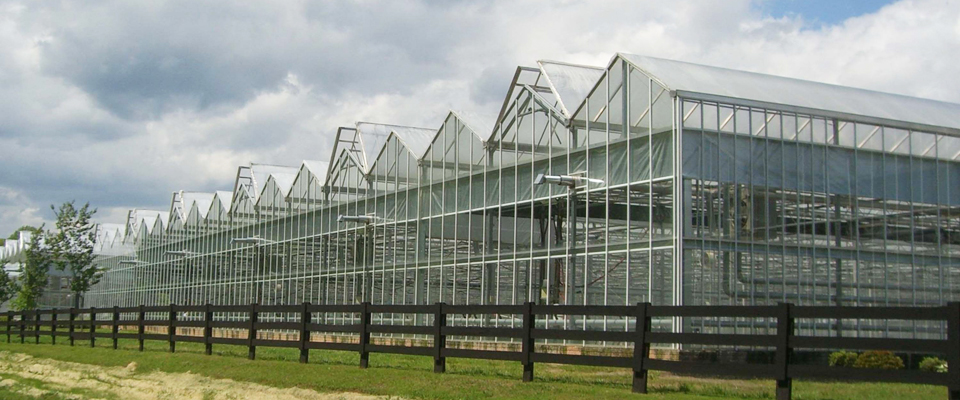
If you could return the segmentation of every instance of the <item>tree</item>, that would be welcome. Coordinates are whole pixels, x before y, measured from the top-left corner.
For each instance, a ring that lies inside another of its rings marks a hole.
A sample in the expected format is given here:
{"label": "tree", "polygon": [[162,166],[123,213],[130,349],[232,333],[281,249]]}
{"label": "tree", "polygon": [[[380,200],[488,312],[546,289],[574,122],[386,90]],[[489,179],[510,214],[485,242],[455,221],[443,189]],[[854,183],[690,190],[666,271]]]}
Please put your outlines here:
{"label": "tree", "polygon": [[13,309],[24,310],[37,308],[40,299],[47,284],[48,271],[51,264],[50,251],[43,239],[43,235],[35,233],[31,238],[24,252],[24,261],[21,265],[20,275],[18,279],[18,288],[16,296],[11,305]]}
{"label": "tree", "polygon": [[11,278],[9,272],[2,266],[6,264],[6,260],[0,260],[0,305],[1,305],[12,299],[17,293],[19,289],[16,283],[16,281]]}
{"label": "tree", "polygon": [[15,240],[19,239],[19,235],[21,231],[28,231],[34,233],[40,233],[40,229],[29,225],[24,225],[12,232],[6,239],[0,238],[0,245],[5,244],[5,240]]}
{"label": "tree", "polygon": [[61,271],[69,269],[71,274],[70,288],[74,295],[74,308],[81,308],[81,299],[83,294],[100,281],[103,271],[94,264],[94,257],[93,250],[96,237],[96,225],[90,220],[97,210],[91,209],[88,202],[78,209],[75,205],[73,200],[62,204],[59,209],[50,205],[57,218],[56,225],[57,231],[50,241],[51,251],[56,268]]}
{"label": "tree", "polygon": [[39,228],[28,225],[23,225],[10,234],[7,238],[9,240],[15,240],[19,239],[19,232],[23,231],[27,231],[31,232],[35,234],[41,233],[41,229]]}

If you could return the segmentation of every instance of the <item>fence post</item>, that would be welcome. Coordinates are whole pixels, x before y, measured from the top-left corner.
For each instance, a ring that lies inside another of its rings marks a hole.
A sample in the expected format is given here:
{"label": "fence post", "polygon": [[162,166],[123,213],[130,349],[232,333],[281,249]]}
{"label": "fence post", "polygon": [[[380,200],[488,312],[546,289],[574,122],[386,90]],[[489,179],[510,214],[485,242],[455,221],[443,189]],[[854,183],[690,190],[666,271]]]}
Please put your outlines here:
{"label": "fence post", "polygon": [[252,360],[255,359],[256,349],[255,342],[257,335],[257,331],[256,326],[258,318],[257,303],[252,303],[249,313],[248,347],[248,359]]}
{"label": "fence post", "polygon": [[144,305],[139,305],[138,308],[138,351],[142,352],[144,349],[144,344],[145,322],[145,314]]}
{"label": "fence post", "polygon": [[305,301],[302,306],[301,317],[300,342],[300,357],[299,362],[306,364],[309,360],[309,350],[308,345],[310,341],[310,337],[311,333],[309,329],[309,324],[311,323],[312,315],[309,310],[311,303]]}
{"label": "fence post", "polygon": [[95,347],[96,319],[96,308],[91,306],[90,311],[90,347]]}
{"label": "fence post", "polygon": [[119,328],[120,314],[118,310],[120,308],[117,306],[113,306],[113,314],[112,316],[113,320],[112,333],[113,348],[115,351],[118,347],[118,338]]}
{"label": "fence post", "polygon": [[776,373],[776,400],[790,400],[792,395],[792,380],[789,375],[788,371],[791,353],[790,343],[794,328],[793,319],[791,315],[791,310],[792,304],[783,302],[778,303],[777,324]]}
{"label": "fence post", "polygon": [[176,308],[175,304],[170,304],[169,310],[168,327],[168,332],[169,352],[175,352],[176,346],[175,335],[176,337],[176,323],[177,319],[176,314]]}
{"label": "fence post", "polygon": [[25,343],[25,320],[27,313],[26,311],[21,311],[19,312],[20,316],[20,321],[19,328],[20,326],[20,331],[19,335],[21,340],[21,344]]}
{"label": "fence post", "polygon": [[637,303],[636,313],[635,334],[633,360],[633,378],[632,391],[635,393],[647,393],[648,375],[648,371],[645,365],[645,359],[649,357],[649,353],[650,347],[646,339],[647,334],[651,329],[651,319],[649,315],[649,309],[650,303],[646,302]]}
{"label": "fence post", "polygon": [[960,302],[949,302],[945,310],[947,314],[945,319],[947,323],[947,334],[948,346],[947,361],[949,378],[948,391],[948,398],[952,400],[960,400]]}
{"label": "fence post", "polygon": [[34,326],[35,344],[39,344],[40,342],[40,334],[41,318],[41,314],[39,309],[35,309],[34,312],[34,318],[35,322]]}
{"label": "fence post", "polygon": [[76,308],[70,308],[69,311],[68,332],[69,340],[69,345],[74,347],[75,338],[74,336],[75,332]]}
{"label": "fence post", "polygon": [[531,335],[535,324],[535,316],[533,313],[533,302],[525,302],[522,319],[523,323],[522,330],[522,349],[521,360],[523,367],[523,372],[522,381],[527,382],[532,382],[534,375],[534,364],[532,361],[532,353],[535,351],[534,346],[534,340]]}
{"label": "fence post", "polygon": [[12,329],[14,323],[13,316],[13,312],[8,310],[7,313],[7,343],[11,343]]}
{"label": "fence post", "polygon": [[51,317],[51,340],[53,345],[56,345],[56,335],[58,316],[58,309],[54,309],[52,312]]}
{"label": "fence post", "polygon": [[204,329],[205,355],[212,355],[212,333],[213,333],[212,329],[213,316],[212,305],[208,302],[205,307],[204,320],[205,324]]}
{"label": "fence post", "polygon": [[444,303],[440,302],[436,304],[436,308],[434,318],[434,373],[441,373],[445,372],[445,357],[442,355],[446,345],[446,335],[443,334],[443,329],[446,325],[446,316],[444,308]]}
{"label": "fence post", "polygon": [[369,353],[367,350],[370,340],[369,326],[371,321],[369,309],[370,302],[362,302],[360,316],[361,321],[359,343],[360,362],[359,364],[360,368],[367,368],[369,361]]}

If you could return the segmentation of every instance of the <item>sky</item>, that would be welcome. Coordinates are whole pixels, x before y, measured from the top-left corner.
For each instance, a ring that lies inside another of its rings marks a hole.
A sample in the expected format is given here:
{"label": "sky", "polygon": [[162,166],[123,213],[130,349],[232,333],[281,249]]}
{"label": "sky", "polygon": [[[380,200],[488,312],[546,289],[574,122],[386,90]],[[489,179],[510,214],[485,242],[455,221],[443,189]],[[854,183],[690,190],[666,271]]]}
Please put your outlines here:
{"label": "sky", "polygon": [[541,59],[605,66],[617,51],[799,78],[960,103],[960,0],[907,0],[894,2],[797,0],[651,1],[363,1],[345,2],[125,1],[43,2],[8,0],[0,2],[0,232],[3,236],[24,224],[51,223],[50,205],[74,199],[97,206],[99,221],[123,223],[129,208],[168,209],[173,190],[231,190],[238,165],[256,162],[298,166],[302,160],[326,160],[337,127],[366,121],[438,128],[449,109],[489,113],[498,110],[517,65],[534,66]]}
{"label": "sky", "polygon": [[787,17],[803,17],[806,23],[815,26],[841,23],[848,18],[855,17],[874,12],[894,1],[868,0],[780,0],[756,2],[756,6],[767,16],[776,18]]}

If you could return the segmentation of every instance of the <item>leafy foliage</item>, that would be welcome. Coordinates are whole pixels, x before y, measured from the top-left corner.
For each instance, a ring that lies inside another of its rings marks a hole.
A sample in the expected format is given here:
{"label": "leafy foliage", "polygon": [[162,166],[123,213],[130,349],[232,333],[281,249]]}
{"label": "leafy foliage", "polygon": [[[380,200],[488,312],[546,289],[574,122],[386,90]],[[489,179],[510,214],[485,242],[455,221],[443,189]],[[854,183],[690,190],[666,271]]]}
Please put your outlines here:
{"label": "leafy foliage", "polygon": [[948,370],[948,366],[947,362],[939,358],[935,357],[926,357],[919,363],[919,369],[923,371],[929,372],[946,373]]}
{"label": "leafy foliage", "polygon": [[29,225],[23,225],[17,229],[12,232],[7,238],[0,238],[0,245],[4,244],[8,240],[15,240],[19,239],[20,231],[28,231],[37,234],[41,233],[40,229]]}
{"label": "leafy foliage", "polygon": [[853,367],[860,368],[883,369],[903,369],[904,365],[903,360],[899,357],[888,351],[868,351],[863,353],[859,356]]}
{"label": "leafy foliage", "polygon": [[28,225],[23,225],[10,234],[7,238],[9,240],[15,240],[19,239],[19,231],[28,231],[37,234],[41,233],[43,231],[39,228]]}
{"label": "leafy foliage", "polygon": [[24,310],[37,308],[39,300],[46,286],[49,268],[52,263],[48,246],[44,243],[43,235],[35,233],[24,251],[24,261],[21,265],[21,271],[18,281],[18,288],[16,296],[10,306],[17,310]]}
{"label": "leafy foliage", "polygon": [[0,259],[0,304],[6,303],[16,295],[19,289],[15,280],[11,278],[8,271],[1,266],[7,263]]}
{"label": "leafy foliage", "polygon": [[90,220],[97,210],[91,209],[88,202],[79,208],[75,206],[74,201],[63,203],[58,209],[50,205],[57,218],[56,225],[57,231],[50,241],[50,246],[56,268],[61,271],[69,269],[71,273],[70,288],[74,295],[74,307],[80,307],[80,296],[101,280],[103,273],[93,262],[95,257],[93,251],[97,226]]}
{"label": "leafy foliage", "polygon": [[855,352],[845,351],[838,351],[830,354],[829,357],[828,362],[830,366],[847,367],[853,367],[858,358],[859,354]]}

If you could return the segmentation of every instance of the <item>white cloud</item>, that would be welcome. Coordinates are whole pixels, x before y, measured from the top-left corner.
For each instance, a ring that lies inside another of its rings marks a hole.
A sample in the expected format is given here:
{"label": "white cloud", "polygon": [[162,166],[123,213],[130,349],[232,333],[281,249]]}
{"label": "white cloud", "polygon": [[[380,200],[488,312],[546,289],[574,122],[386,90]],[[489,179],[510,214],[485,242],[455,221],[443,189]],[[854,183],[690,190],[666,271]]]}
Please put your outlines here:
{"label": "white cloud", "polygon": [[22,192],[12,189],[8,187],[0,186],[0,226],[11,227],[2,234],[0,234],[0,238],[5,238],[16,229],[24,225],[39,226],[44,223],[50,223],[49,219],[45,218],[39,206]]}
{"label": "white cloud", "polygon": [[563,2],[507,1],[426,4],[421,2],[334,3],[290,2],[263,6],[231,2],[218,3],[168,2],[146,5],[117,1],[52,5],[22,1],[0,4],[0,170],[7,171],[0,184],[20,197],[0,207],[0,233],[27,221],[40,222],[48,205],[74,199],[91,202],[102,210],[101,219],[121,222],[127,207],[166,208],[173,190],[228,190],[238,165],[252,161],[296,165],[303,159],[326,159],[336,128],[361,120],[438,127],[447,108],[495,112],[517,65],[532,65],[540,58],[604,66],[615,52],[622,51],[796,77],[956,102],[960,100],[960,67],[951,55],[960,53],[960,5],[952,1],[903,1],[836,25],[810,25],[800,16],[773,18],[763,15],[752,1],[622,1],[602,2],[570,1]]}

